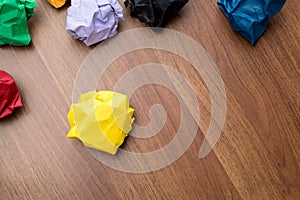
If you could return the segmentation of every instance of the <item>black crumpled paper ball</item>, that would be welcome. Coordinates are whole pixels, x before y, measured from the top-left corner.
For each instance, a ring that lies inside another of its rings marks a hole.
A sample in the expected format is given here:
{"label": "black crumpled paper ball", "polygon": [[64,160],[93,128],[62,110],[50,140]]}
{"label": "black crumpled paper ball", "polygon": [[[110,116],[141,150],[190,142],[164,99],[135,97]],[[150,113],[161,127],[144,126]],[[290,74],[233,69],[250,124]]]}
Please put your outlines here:
{"label": "black crumpled paper ball", "polygon": [[145,22],[149,24],[150,26],[155,27],[165,27],[172,17],[176,15],[184,6],[188,1],[189,0],[126,0],[124,3],[126,7],[130,9],[130,15],[133,17],[138,18],[141,22]]}

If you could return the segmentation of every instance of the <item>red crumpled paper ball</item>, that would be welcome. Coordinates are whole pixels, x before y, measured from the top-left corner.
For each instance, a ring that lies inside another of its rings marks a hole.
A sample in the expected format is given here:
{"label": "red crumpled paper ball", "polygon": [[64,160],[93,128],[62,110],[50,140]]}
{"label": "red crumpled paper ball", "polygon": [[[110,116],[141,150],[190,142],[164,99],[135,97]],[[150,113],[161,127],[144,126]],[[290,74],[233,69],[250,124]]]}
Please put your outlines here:
{"label": "red crumpled paper ball", "polygon": [[7,73],[3,71],[0,70],[0,118],[2,118],[6,116],[11,114],[15,108],[20,107],[22,107],[22,103],[21,99],[20,94],[16,85],[13,78]]}

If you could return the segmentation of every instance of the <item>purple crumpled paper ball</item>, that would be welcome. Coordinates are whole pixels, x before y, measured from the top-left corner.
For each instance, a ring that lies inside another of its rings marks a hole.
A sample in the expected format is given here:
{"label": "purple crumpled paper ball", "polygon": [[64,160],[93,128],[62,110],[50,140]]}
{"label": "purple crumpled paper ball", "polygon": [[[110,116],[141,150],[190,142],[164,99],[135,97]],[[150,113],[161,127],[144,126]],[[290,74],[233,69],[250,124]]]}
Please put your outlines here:
{"label": "purple crumpled paper ball", "polygon": [[104,40],[117,34],[117,30],[118,24],[119,19],[123,18],[122,8],[117,0],[72,0],[71,5],[67,12],[66,27],[67,33],[74,37],[74,38],[82,41],[88,46],[92,45],[96,43]]}

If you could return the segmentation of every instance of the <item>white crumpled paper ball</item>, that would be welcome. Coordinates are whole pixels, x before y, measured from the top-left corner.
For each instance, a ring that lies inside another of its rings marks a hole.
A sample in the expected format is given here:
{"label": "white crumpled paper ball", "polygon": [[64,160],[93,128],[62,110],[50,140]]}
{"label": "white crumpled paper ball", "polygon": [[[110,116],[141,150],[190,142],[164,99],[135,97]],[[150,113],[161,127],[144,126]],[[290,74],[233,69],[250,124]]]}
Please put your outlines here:
{"label": "white crumpled paper ball", "polygon": [[104,40],[117,34],[117,30],[118,24],[119,19],[123,18],[122,8],[117,0],[72,0],[71,6],[68,10],[66,22],[66,27],[67,33],[74,37],[74,38],[82,41],[88,46],[92,45],[96,43]]}

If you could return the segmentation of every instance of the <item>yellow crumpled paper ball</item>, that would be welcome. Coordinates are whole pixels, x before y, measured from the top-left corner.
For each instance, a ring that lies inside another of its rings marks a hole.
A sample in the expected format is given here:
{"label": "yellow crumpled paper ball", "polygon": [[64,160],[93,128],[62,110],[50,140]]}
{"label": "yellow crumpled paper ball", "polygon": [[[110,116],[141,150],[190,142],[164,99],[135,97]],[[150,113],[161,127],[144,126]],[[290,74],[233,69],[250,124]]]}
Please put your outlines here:
{"label": "yellow crumpled paper ball", "polygon": [[66,0],[48,0],[48,1],[53,7],[58,8],[62,7],[66,2]]}
{"label": "yellow crumpled paper ball", "polygon": [[129,101],[127,96],[116,92],[108,91],[92,91],[80,95],[78,103],[71,105],[68,115],[68,120],[71,127],[67,135],[68,138],[76,138],[82,141],[84,145],[99,150],[115,155],[118,148],[124,141],[124,139],[128,134],[132,128],[134,109],[129,107]]}

